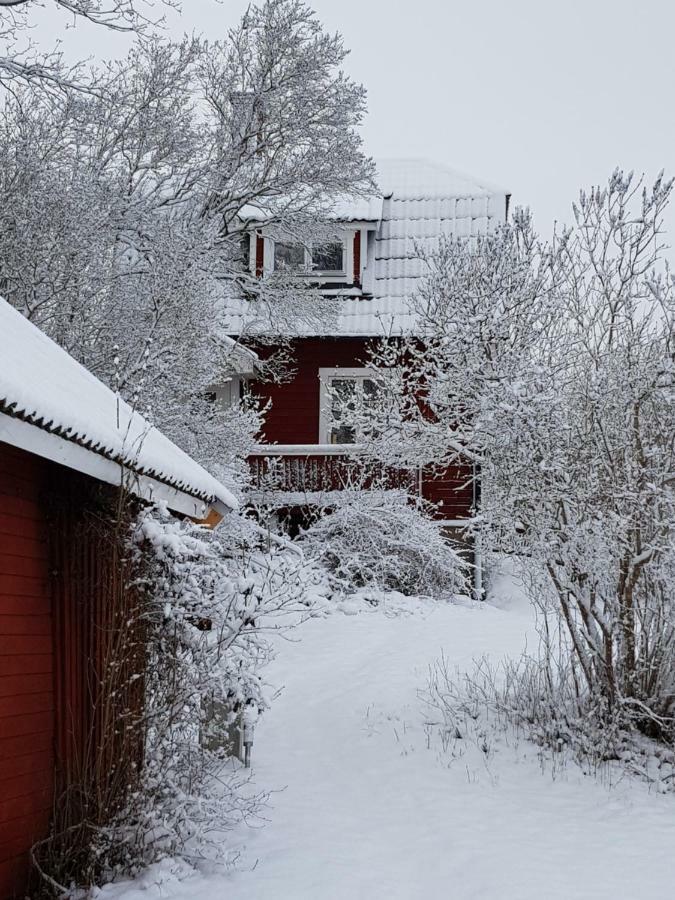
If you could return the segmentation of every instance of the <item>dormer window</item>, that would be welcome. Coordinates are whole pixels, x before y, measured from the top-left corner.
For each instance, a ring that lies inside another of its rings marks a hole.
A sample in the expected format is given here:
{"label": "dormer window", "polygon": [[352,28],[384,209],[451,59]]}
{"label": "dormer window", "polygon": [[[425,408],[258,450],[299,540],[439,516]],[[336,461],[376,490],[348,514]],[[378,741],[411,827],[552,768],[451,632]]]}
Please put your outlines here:
{"label": "dormer window", "polygon": [[274,272],[291,272],[333,277],[338,276],[344,276],[346,269],[346,252],[344,243],[340,241],[332,241],[316,243],[309,248],[299,242],[276,240],[273,244],[272,259]]}

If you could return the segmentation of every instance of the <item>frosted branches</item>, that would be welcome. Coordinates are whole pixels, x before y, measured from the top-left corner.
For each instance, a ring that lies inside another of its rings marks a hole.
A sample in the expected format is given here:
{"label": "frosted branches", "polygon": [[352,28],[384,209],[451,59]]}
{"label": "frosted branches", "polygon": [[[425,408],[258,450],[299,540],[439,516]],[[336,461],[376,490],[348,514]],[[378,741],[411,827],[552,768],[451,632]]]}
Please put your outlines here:
{"label": "frosted branches", "polygon": [[66,66],[59,50],[40,51],[28,37],[30,28],[43,8],[49,7],[64,12],[74,24],[81,20],[117,32],[131,34],[137,39],[144,40],[162,26],[164,20],[162,9],[180,10],[180,0],[5,0],[0,6],[0,85],[11,91],[21,83],[51,91],[66,91],[75,90],[91,93],[97,90],[80,65]]}
{"label": "frosted branches", "polygon": [[327,36],[307,7],[292,0],[270,0],[250,9],[241,23],[218,43],[189,38],[173,44],[150,34],[123,60],[98,69],[89,76],[90,93],[68,89],[54,94],[15,85],[0,113],[0,289],[5,297],[105,381],[113,381],[127,399],[137,396],[142,407],[178,443],[206,464],[230,467],[251,442],[259,424],[252,405],[225,413],[208,399],[214,386],[228,381],[237,370],[228,305],[236,299],[249,309],[268,343],[295,322],[333,315],[333,305],[317,301],[317,291],[299,292],[282,278],[260,280],[250,276],[245,259],[253,226],[244,213],[251,200],[271,210],[278,227],[307,231],[320,215],[330,192],[366,189],[372,166],[362,153],[356,129],[364,111],[363,91],[339,70],[345,54],[340,38]]}
{"label": "frosted branches", "polygon": [[616,171],[605,187],[580,193],[573,227],[556,235],[550,246],[539,244],[523,213],[495,234],[466,241],[448,240],[427,261],[430,271],[416,302],[420,325],[418,336],[394,343],[374,355],[381,400],[371,417],[370,452],[389,461],[417,456],[425,461],[468,457],[481,465],[482,495],[480,520],[496,547],[523,554],[532,577],[532,594],[544,614],[559,613],[580,704],[589,697],[603,699],[592,708],[610,710],[646,732],[671,740],[675,734],[675,605],[672,588],[675,565],[675,493],[674,289],[670,273],[662,258],[662,216],[674,184],[660,176],[652,186]]}

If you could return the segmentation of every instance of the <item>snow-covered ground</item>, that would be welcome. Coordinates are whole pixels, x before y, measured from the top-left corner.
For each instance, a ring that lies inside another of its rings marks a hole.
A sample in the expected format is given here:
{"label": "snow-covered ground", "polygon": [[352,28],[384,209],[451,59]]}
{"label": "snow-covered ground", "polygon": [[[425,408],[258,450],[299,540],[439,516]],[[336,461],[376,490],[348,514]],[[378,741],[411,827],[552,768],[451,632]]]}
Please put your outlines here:
{"label": "snow-covered ground", "polygon": [[339,613],[304,623],[290,642],[282,642],[268,677],[283,690],[258,727],[254,751],[254,781],[259,788],[273,791],[266,827],[242,829],[228,838],[240,856],[236,869],[228,872],[191,873],[181,865],[165,861],[132,884],[109,886],[99,893],[101,900],[149,900],[160,897],[178,900],[495,900],[670,900],[675,894],[675,796],[650,793],[646,785],[626,779],[611,787],[583,774],[571,763],[553,778],[529,745],[501,746],[486,760],[477,748],[451,760],[428,730],[417,692],[425,686],[428,667],[443,650],[451,665],[466,669],[477,655],[518,655],[531,628],[528,611],[503,584],[500,605],[456,606],[410,600],[410,614],[393,615],[381,610],[350,615]]}

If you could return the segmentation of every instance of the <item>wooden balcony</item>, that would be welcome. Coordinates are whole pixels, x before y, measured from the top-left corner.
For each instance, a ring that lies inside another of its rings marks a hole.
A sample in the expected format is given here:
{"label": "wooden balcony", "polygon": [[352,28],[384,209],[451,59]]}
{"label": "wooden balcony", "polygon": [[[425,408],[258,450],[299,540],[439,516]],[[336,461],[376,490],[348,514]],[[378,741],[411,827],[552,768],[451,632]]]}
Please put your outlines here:
{"label": "wooden balcony", "polygon": [[438,470],[413,470],[393,469],[361,458],[358,445],[316,445],[258,445],[248,457],[251,476],[251,495],[280,506],[298,506],[326,502],[328,493],[352,487],[366,489],[403,489],[415,500],[419,498],[430,503],[433,517],[461,529],[472,518],[477,504],[471,466],[452,465]]}
{"label": "wooden balcony", "polygon": [[317,445],[258,445],[248,458],[251,474],[251,485],[254,491],[271,491],[306,495],[342,490],[351,487],[369,488],[375,486],[387,489],[403,489],[417,496],[420,486],[420,470],[406,470],[392,469],[359,458],[359,448],[355,445]]}

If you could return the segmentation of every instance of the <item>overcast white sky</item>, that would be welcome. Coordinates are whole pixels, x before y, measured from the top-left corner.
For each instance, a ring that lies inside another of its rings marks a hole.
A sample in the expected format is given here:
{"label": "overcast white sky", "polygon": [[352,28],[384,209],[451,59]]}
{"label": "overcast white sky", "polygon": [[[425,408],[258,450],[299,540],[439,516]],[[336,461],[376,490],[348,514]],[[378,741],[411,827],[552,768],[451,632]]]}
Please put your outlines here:
{"label": "overcast white sky", "polygon": [[[511,189],[515,203],[531,206],[539,229],[548,232],[553,219],[569,221],[571,202],[580,187],[604,181],[616,165],[654,175],[662,168],[675,174],[675,62],[674,45],[675,5],[671,0],[512,0],[309,0],[329,30],[340,30],[351,52],[346,70],[368,88],[369,114],[363,132],[368,152],[376,156],[422,156],[441,161]],[[194,30],[216,39],[239,19],[247,0],[183,0],[183,19],[171,18],[170,31],[175,35]],[[124,53],[125,38],[81,26],[65,40],[69,54],[109,57]],[[50,15],[36,8],[32,15],[49,23],[49,30],[38,28],[41,40],[58,32]],[[675,244],[675,209],[668,216],[670,239]]]}

